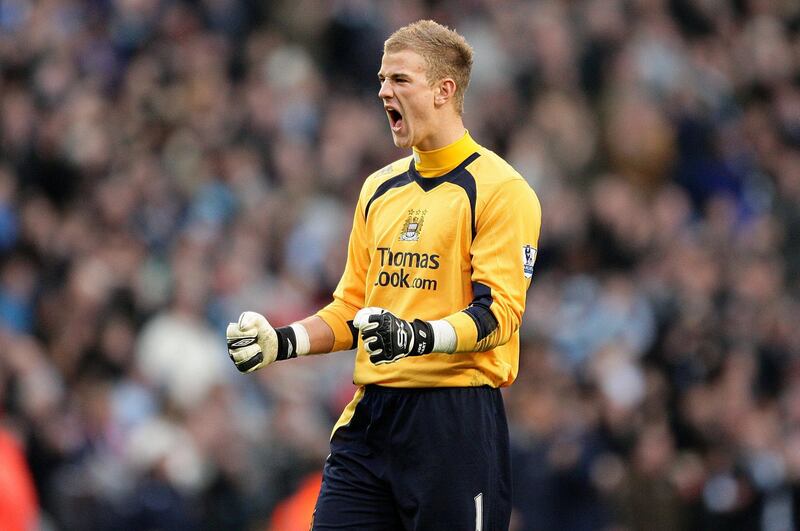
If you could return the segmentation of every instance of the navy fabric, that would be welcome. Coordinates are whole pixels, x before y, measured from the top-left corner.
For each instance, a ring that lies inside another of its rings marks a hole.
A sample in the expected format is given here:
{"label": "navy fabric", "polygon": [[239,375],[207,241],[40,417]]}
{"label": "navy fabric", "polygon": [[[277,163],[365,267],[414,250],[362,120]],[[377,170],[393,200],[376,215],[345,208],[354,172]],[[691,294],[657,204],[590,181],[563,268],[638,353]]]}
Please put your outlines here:
{"label": "navy fabric", "polygon": [[511,509],[510,456],[507,424],[500,390],[488,387],[419,389],[398,389],[368,385],[349,425],[338,428],[331,441],[331,454],[324,465],[323,482],[314,517],[313,530],[415,531],[476,530],[476,496],[480,495],[483,517],[480,528],[484,531],[507,531]]}
{"label": "navy fabric", "polygon": [[493,303],[491,288],[484,284],[472,281],[473,299],[468,308],[464,310],[474,321],[478,332],[476,340],[480,341],[489,336],[498,326],[498,321],[489,308]]}
{"label": "navy fabric", "polygon": [[415,168],[413,159],[407,173],[424,191],[428,192],[443,183],[448,182],[458,185],[464,190],[470,203],[471,213],[471,219],[472,237],[474,240],[477,230],[475,221],[476,217],[476,205],[477,189],[474,176],[465,168],[480,156],[478,152],[472,154],[454,169],[444,175],[437,177],[422,177]]}
{"label": "navy fabric", "polygon": [[372,197],[369,200],[366,205],[364,217],[367,218],[372,203],[377,199],[392,189],[401,187],[411,183],[412,181],[407,171],[391,178],[379,185]]}

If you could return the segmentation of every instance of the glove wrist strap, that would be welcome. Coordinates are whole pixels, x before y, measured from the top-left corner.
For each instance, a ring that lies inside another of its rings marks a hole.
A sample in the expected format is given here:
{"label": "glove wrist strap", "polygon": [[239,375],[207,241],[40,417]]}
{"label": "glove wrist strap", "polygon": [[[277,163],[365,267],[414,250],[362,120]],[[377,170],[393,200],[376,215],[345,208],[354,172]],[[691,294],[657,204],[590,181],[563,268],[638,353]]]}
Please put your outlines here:
{"label": "glove wrist strap", "polygon": [[426,321],[416,319],[410,324],[414,332],[414,342],[412,346],[413,351],[408,354],[414,356],[427,354],[433,351],[435,340],[432,326]]}
{"label": "glove wrist strap", "polygon": [[295,358],[298,354],[297,349],[297,339],[295,331],[291,326],[280,327],[275,329],[278,341],[278,345],[276,361],[278,361]]}

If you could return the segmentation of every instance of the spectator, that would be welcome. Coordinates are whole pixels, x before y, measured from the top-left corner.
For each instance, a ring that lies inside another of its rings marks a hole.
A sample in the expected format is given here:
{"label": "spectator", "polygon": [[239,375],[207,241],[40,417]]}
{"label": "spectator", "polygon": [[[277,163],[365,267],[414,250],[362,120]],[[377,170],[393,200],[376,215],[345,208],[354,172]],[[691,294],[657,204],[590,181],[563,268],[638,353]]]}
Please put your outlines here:
{"label": "spectator", "polygon": [[[37,494],[25,514],[57,529],[196,528],[267,528],[275,506],[323,463],[327,433],[350,387],[351,356],[341,354],[316,363],[274,368],[245,383],[225,361],[224,324],[245,307],[263,311],[278,327],[308,313],[329,297],[342,268],[349,213],[367,171],[402,156],[384,140],[375,74],[385,30],[428,16],[455,27],[472,42],[480,59],[466,103],[465,123],[474,135],[510,161],[535,187],[543,205],[543,231],[525,317],[519,381],[505,392],[515,445],[516,529],[643,529],[776,531],[800,527],[798,366],[800,355],[800,61],[800,5],[779,1],[547,0],[401,2],[175,1],[99,2],[6,0],[0,3],[0,416],[19,438]],[[179,467],[164,457],[176,444],[192,457]],[[190,335],[193,352],[176,352],[171,339]],[[151,512],[149,492],[168,509]],[[246,406],[246,420],[232,413]]]}

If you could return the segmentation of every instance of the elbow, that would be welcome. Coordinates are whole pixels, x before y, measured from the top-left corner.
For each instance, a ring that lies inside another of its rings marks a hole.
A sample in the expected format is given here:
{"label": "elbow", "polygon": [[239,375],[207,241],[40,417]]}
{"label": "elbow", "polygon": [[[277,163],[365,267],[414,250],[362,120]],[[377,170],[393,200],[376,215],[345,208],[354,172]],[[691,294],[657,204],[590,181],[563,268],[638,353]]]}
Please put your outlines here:
{"label": "elbow", "polygon": [[504,312],[499,320],[488,307],[481,305],[472,305],[464,311],[474,320],[477,331],[476,351],[482,352],[487,351],[507,343],[518,329],[520,320],[511,312]]}
{"label": "elbow", "polygon": [[[483,305],[475,304],[465,310],[475,323],[475,327],[478,331],[475,349],[478,352],[484,352],[504,344],[512,337],[519,327],[519,319],[509,318],[504,318],[498,319],[490,309]],[[510,315],[507,317],[514,317]]]}
{"label": "elbow", "polygon": [[473,301],[465,311],[473,320],[477,330],[476,350],[481,352],[489,350],[506,343],[512,338],[519,328],[521,320],[522,308],[517,308],[514,301],[503,295],[496,298],[488,285],[478,282],[473,282]]}

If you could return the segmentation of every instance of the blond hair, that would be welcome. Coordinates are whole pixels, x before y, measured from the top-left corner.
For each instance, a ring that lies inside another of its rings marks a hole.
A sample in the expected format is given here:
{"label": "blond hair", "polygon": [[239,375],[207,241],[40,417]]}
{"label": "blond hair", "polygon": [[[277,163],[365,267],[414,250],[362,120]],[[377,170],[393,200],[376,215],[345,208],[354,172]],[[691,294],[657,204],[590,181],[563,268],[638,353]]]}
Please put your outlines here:
{"label": "blond hair", "polygon": [[396,30],[384,43],[384,53],[390,53],[409,50],[419,54],[426,62],[428,82],[432,85],[436,82],[445,78],[452,78],[455,82],[454,104],[458,114],[463,114],[463,108],[464,96],[469,83],[473,57],[473,49],[461,35],[447,27],[431,20],[420,20]]}

